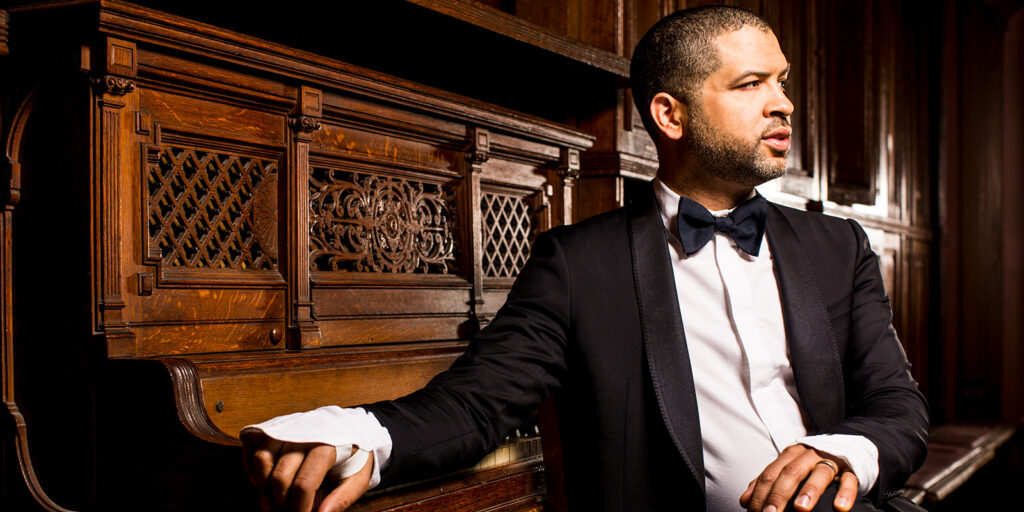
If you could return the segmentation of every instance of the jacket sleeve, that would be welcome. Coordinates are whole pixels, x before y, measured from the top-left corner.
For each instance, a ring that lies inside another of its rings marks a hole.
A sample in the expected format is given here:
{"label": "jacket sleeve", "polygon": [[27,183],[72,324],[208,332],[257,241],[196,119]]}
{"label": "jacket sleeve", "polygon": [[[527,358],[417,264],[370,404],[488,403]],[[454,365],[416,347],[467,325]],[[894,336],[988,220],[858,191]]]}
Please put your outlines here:
{"label": "jacket sleeve", "polygon": [[866,234],[855,221],[849,220],[857,245],[853,289],[850,334],[843,360],[843,368],[846,391],[845,420],[839,424],[827,429],[830,433],[863,435],[878,447],[879,478],[868,496],[878,504],[897,493],[910,475],[923,461],[927,451],[928,425],[927,405],[910,373],[910,365],[893,328],[891,306],[885,291],[877,256],[870,248]]}
{"label": "jacket sleeve", "polygon": [[549,233],[538,235],[530,258],[514,284],[506,302],[489,325],[472,340],[466,351],[449,369],[432,379],[423,389],[396,400],[364,406],[389,430],[393,445],[390,461],[383,469],[382,480],[386,484],[438,475],[474,464],[498,445],[512,429],[519,426],[560,386],[566,370],[564,354],[570,314],[569,274],[563,253],[556,238]]}

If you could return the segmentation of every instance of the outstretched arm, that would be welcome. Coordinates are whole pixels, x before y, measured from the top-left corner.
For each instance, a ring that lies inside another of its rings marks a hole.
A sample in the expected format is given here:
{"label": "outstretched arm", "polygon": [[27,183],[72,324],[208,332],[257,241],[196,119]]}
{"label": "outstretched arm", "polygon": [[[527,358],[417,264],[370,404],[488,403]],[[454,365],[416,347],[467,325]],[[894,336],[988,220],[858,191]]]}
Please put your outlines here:
{"label": "outstretched arm", "polygon": [[508,300],[491,323],[472,342],[463,356],[421,390],[397,400],[363,406],[376,429],[362,429],[363,419],[349,413],[360,409],[343,409],[331,406],[295,415],[302,435],[290,438],[269,427],[286,419],[280,417],[242,431],[246,469],[253,483],[261,488],[261,504],[267,510],[272,504],[293,506],[292,510],[308,511],[312,506],[311,496],[336,464],[336,447],[355,445],[375,455],[325,499],[319,511],[342,510],[379,482],[381,474],[392,482],[437,475],[476,463],[489,452],[514,428],[520,426],[559,385],[565,371],[564,348],[569,319],[569,274],[556,239],[548,234],[540,234],[534,245],[531,257],[509,295]]}
{"label": "outstretched arm", "polygon": [[392,455],[382,477],[385,481],[405,481],[439,474],[473,464],[497,446],[513,428],[520,426],[560,385],[565,374],[565,347],[569,329],[571,307],[569,270],[557,238],[548,232],[539,235],[531,250],[531,256],[510,292],[506,302],[489,325],[475,337],[463,355],[446,371],[436,377],[423,389],[403,398],[365,406],[390,432],[393,443]]}

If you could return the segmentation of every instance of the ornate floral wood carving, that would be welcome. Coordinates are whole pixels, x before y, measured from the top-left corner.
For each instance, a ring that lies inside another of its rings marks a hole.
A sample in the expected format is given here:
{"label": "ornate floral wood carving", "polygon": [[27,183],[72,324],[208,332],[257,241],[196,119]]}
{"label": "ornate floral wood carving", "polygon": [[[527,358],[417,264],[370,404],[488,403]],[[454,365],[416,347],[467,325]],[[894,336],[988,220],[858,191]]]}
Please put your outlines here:
{"label": "ornate floral wood carving", "polygon": [[529,257],[533,232],[532,208],[526,198],[520,196],[488,192],[483,194],[480,205],[483,222],[483,238],[484,248],[482,262],[485,277],[511,278],[516,277]]}
{"label": "ornate floral wood carving", "polygon": [[106,75],[96,79],[95,82],[100,91],[115,95],[122,96],[136,90],[136,83],[130,79],[114,75]]}
{"label": "ornate floral wood carving", "polygon": [[321,167],[313,167],[310,177],[310,270],[363,272],[418,273],[446,274],[452,271],[456,259],[455,200],[454,187],[385,176]]}
{"label": "ornate floral wood carving", "polygon": [[276,270],[278,243],[277,196],[278,162],[255,157],[208,152],[193,148],[167,146],[150,150],[157,151],[156,160],[147,166],[148,197],[148,230],[151,242],[158,247],[163,264],[174,267],[261,270]]}
{"label": "ornate floral wood carving", "polygon": [[301,115],[290,118],[291,124],[297,131],[310,132],[321,129],[322,124],[321,118],[305,115]]}

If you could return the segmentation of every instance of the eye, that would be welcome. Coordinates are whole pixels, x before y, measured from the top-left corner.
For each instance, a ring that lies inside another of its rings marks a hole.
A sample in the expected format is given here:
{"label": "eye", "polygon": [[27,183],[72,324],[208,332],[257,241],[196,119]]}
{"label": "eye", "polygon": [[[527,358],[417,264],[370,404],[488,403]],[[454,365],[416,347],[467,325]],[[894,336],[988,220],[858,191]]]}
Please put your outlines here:
{"label": "eye", "polygon": [[760,86],[761,82],[760,80],[755,80],[748,82],[744,83],[739,86],[742,89],[752,89]]}
{"label": "eye", "polygon": [[787,89],[788,81],[787,79],[784,79],[779,81],[779,84],[782,90],[784,91]]}

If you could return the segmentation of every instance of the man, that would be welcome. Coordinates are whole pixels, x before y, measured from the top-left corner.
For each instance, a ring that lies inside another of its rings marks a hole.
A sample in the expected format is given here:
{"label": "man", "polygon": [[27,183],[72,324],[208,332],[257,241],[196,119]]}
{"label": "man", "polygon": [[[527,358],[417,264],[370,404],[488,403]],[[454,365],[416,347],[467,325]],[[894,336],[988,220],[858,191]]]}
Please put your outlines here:
{"label": "man", "polygon": [[397,481],[437,474],[476,462],[552,393],[558,403],[569,503],[574,510],[839,510],[871,510],[894,496],[909,474],[922,462],[926,448],[927,412],[891,325],[891,313],[874,254],[858,224],[767,203],[753,187],[785,173],[792,107],[784,92],[789,66],[768,24],[747,10],[716,6],[681,11],[659,22],[638,44],[632,63],[632,83],[637,105],[659,152],[660,169],[651,194],[628,207],[541,235],[505,306],[452,367],[411,396],[354,410],[330,408],[279,418],[243,432],[249,476],[264,489],[264,504],[290,502],[296,510],[310,510],[313,492],[330,469],[349,476],[323,503],[320,510],[342,510],[379,479]]}

